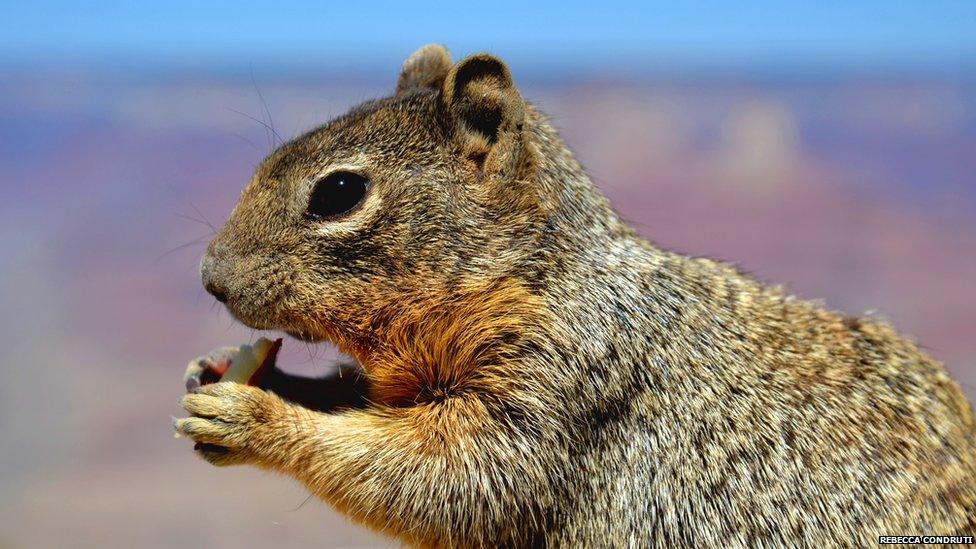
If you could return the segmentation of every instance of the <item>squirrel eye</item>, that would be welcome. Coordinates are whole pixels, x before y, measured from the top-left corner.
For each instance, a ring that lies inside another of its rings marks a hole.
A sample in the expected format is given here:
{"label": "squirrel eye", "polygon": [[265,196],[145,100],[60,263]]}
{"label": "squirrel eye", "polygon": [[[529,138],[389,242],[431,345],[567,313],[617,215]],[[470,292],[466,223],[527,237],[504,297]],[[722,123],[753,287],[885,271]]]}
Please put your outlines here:
{"label": "squirrel eye", "polygon": [[310,219],[318,221],[337,217],[352,210],[361,203],[369,188],[369,181],[363,176],[350,172],[339,171],[331,174],[318,181],[315,185],[308,207],[307,213]]}

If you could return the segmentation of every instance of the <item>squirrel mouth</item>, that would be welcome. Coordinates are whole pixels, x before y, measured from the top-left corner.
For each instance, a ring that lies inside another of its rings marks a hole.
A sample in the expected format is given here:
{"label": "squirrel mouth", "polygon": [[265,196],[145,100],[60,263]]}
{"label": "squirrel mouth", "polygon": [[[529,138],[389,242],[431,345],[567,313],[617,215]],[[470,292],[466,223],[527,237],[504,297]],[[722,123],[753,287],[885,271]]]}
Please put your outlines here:
{"label": "squirrel mouth", "polygon": [[361,367],[366,364],[371,346],[364,344],[365,339],[357,334],[351,334],[338,331],[314,331],[302,329],[286,328],[280,330],[295,340],[310,344],[323,344],[334,348],[343,355],[354,360]]}
{"label": "squirrel mouth", "polygon": [[324,343],[333,345],[343,353],[359,359],[362,351],[367,347],[363,342],[371,340],[366,336],[357,332],[339,328],[330,324],[317,324],[313,326],[284,326],[278,329],[298,341],[306,343],[313,343],[317,344]]}

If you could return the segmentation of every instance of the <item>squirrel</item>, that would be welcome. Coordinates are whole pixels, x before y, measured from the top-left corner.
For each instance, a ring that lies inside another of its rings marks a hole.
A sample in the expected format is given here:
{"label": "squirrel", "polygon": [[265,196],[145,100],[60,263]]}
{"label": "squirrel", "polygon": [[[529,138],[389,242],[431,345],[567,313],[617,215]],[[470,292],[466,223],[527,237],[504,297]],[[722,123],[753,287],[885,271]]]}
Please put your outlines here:
{"label": "squirrel", "polygon": [[352,520],[414,546],[492,546],[867,545],[886,535],[976,535],[976,424],[970,403],[942,366],[882,320],[846,316],[764,284],[721,262],[672,253],[649,243],[621,220],[543,115],[522,98],[504,61],[484,53],[454,63],[444,47],[427,44],[404,61],[393,96],[372,101],[279,147],[262,162],[200,263],[203,284],[236,318],[252,328],[282,331],[302,341],[330,341],[357,362],[361,375],[311,380],[273,369],[257,387],[225,382],[196,387],[180,400],[189,416],[175,421],[176,431],[194,441],[197,455],[217,466],[248,464],[292,477]]}

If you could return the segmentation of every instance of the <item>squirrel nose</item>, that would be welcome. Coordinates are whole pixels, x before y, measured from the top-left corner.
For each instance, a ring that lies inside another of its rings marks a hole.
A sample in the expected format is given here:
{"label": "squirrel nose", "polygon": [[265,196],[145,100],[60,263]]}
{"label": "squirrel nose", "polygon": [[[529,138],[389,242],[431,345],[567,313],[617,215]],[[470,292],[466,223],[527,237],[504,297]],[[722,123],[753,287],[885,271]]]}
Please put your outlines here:
{"label": "squirrel nose", "polygon": [[218,281],[216,274],[216,260],[207,253],[201,261],[200,269],[202,282],[205,289],[210,294],[218,301],[225,304],[227,300],[227,292],[225,286]]}
{"label": "squirrel nose", "polygon": [[227,299],[226,292],[212,283],[206,283],[205,286],[206,291],[212,295],[216,300],[222,303],[226,303]]}

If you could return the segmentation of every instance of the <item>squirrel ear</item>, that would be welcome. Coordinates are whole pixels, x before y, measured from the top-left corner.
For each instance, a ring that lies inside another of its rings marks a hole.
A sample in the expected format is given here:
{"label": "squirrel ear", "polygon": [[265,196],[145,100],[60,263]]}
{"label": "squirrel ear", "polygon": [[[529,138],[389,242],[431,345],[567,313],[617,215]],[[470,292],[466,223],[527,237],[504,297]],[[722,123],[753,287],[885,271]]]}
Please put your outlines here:
{"label": "squirrel ear", "polygon": [[398,94],[406,90],[417,88],[430,88],[435,90],[440,88],[452,66],[451,56],[443,45],[435,44],[428,44],[423,46],[410,55],[403,63],[396,87],[396,93]]}
{"label": "squirrel ear", "polygon": [[496,57],[486,54],[477,54],[464,59],[452,68],[445,79],[442,92],[442,101],[453,122],[455,131],[464,143],[467,155],[481,164],[486,160],[509,164],[518,158],[521,146],[521,135],[525,112],[525,105],[513,82],[507,66]]}

